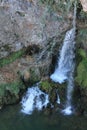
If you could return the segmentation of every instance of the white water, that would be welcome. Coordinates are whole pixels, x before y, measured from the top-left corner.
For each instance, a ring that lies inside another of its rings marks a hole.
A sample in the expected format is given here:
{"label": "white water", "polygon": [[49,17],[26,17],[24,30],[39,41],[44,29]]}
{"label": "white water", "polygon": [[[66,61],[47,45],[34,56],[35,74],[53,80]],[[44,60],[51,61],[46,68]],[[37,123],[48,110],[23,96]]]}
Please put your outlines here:
{"label": "white water", "polygon": [[49,102],[48,95],[43,92],[39,89],[37,85],[34,87],[34,86],[30,88],[28,88],[28,90],[26,94],[23,98],[21,102],[22,106],[22,108],[21,112],[25,113],[26,114],[30,114],[28,115],[32,114],[32,113],[35,109],[40,110],[42,110],[43,107],[46,107]]}
{"label": "white water", "polygon": [[72,93],[74,85],[73,76],[75,66],[74,61],[75,56],[74,52],[75,46],[75,28],[73,28],[66,33],[62,48],[60,52],[60,55],[59,60],[57,64],[58,64],[58,67],[56,68],[54,72],[50,77],[54,82],[59,82],[60,84],[66,81],[64,80],[66,80],[68,85],[67,88],[67,97],[66,106],[64,110],[63,109],[63,113],[67,114],[68,115],[72,113],[72,108],[71,104],[72,98]]}
{"label": "white water", "polygon": [[57,97],[57,103],[60,104],[60,98],[58,94]]}
{"label": "white water", "polygon": [[73,27],[71,30],[66,33],[65,38],[63,44],[63,46],[60,52],[60,56],[57,65],[58,63],[58,67],[54,70],[56,71],[49,77],[54,81],[57,82],[62,83],[66,80],[67,80],[69,76],[68,76],[71,70],[73,63],[73,59],[75,55],[74,54],[74,47],[75,41],[74,43],[75,34],[75,30]]}
{"label": "white water", "polygon": [[69,115],[73,113],[72,100],[72,94],[74,86],[74,79],[73,77],[75,65],[74,61],[75,55],[74,51],[75,47],[75,39],[76,23],[76,1],[74,4],[74,11],[73,24],[73,28],[66,33],[62,48],[60,52],[60,56],[57,64],[57,67],[54,72],[50,77],[54,82],[59,82],[60,84],[66,81],[68,85],[67,88],[67,97],[65,109],[61,111],[65,114],[63,115]]}
{"label": "white water", "polygon": [[60,84],[66,81],[68,85],[67,88],[67,99],[65,108],[62,112],[66,115],[70,115],[72,112],[72,104],[71,106],[72,98],[72,93],[74,85],[73,76],[75,66],[74,61],[75,56],[74,52],[75,46],[75,28],[73,28],[66,33],[62,48],[60,52],[60,55],[59,60],[57,64],[58,64],[58,66],[55,70],[54,73],[49,77],[55,82],[59,82]]}

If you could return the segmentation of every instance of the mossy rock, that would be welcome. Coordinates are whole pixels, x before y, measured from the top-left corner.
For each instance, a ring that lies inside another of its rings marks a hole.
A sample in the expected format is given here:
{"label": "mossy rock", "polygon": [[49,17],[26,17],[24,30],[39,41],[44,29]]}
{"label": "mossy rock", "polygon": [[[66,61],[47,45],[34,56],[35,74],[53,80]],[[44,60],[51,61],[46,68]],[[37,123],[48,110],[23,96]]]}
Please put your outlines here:
{"label": "mossy rock", "polygon": [[25,50],[22,50],[15,52],[11,54],[7,57],[5,58],[1,58],[0,61],[0,67],[2,67],[13,62],[17,59],[21,57],[22,57],[23,53],[24,55]]}
{"label": "mossy rock", "polygon": [[55,104],[57,100],[57,89],[52,89],[49,95],[49,99],[52,104]]}
{"label": "mossy rock", "polygon": [[33,67],[29,69],[30,76],[29,83],[30,85],[30,83],[33,84],[40,81],[41,77],[40,76],[40,72],[39,68],[35,67]]}
{"label": "mossy rock", "polygon": [[87,87],[87,58],[85,50],[81,49],[79,51],[79,56],[80,56],[82,60],[80,62],[77,67],[77,74],[75,78],[75,80],[79,85],[81,87],[85,87],[83,88]]}
{"label": "mossy rock", "polygon": [[32,85],[40,81],[42,79],[40,78],[46,77],[49,73],[49,65],[45,64],[47,65],[40,64],[39,65],[35,65],[31,66],[27,69],[22,72],[19,72],[24,81],[26,85]]}
{"label": "mossy rock", "polygon": [[40,84],[40,89],[45,92],[48,93],[50,93],[53,88],[57,87],[57,84],[54,83],[50,81],[46,80],[45,81],[41,81]]}
{"label": "mossy rock", "polygon": [[40,82],[40,86],[39,86],[41,90],[49,94],[49,99],[53,104],[56,103],[57,98],[57,94],[59,94],[60,99],[62,103],[64,103],[66,99],[66,91],[65,93],[66,89],[66,83],[62,84],[55,83],[50,80],[45,80]]}
{"label": "mossy rock", "polygon": [[23,91],[26,89],[22,82],[20,81],[16,81],[12,83],[6,83],[0,84],[0,106],[3,107],[1,106],[5,105],[13,104],[19,101],[20,99],[20,95],[23,89]]}
{"label": "mossy rock", "polygon": [[39,68],[34,66],[35,67],[30,67],[29,69],[22,71],[24,72],[19,72],[20,76],[22,79],[25,85],[26,86],[30,86],[40,81],[41,79],[40,72]]}
{"label": "mossy rock", "polygon": [[87,58],[87,56],[85,50],[81,49],[78,50],[79,55],[83,58]]}
{"label": "mossy rock", "polygon": [[7,90],[16,95],[17,94],[19,93],[20,89],[24,89],[24,86],[22,82],[20,81],[16,81],[11,83],[6,83],[0,84],[0,96],[3,96],[4,95],[6,90]]}

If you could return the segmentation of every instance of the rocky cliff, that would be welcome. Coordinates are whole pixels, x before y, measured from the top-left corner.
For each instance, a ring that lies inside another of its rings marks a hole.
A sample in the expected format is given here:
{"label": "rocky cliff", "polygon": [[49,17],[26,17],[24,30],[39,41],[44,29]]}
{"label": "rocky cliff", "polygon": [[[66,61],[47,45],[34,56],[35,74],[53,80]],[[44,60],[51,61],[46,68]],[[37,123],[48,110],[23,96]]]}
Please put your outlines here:
{"label": "rocky cliff", "polygon": [[[39,0],[0,0],[0,55],[0,105],[2,108],[3,104],[11,104],[16,102],[20,100],[21,94],[26,88],[27,87],[33,83],[35,83],[38,81],[47,79],[54,68],[55,63],[57,59],[57,55],[63,42],[64,36],[67,30],[71,28],[72,27],[73,13],[73,1],[67,2],[63,0],[59,1],[55,0],[45,0],[47,1]],[[78,0],[77,5],[77,19],[76,50],[76,64],[75,79],[75,83],[78,89],[78,92],[79,90],[82,96],[83,92],[83,88],[85,91],[87,87],[87,83],[86,79],[87,75],[86,73],[87,59],[86,61],[87,55],[87,20],[87,13],[84,12],[82,8],[81,4]],[[80,104],[78,108],[81,108],[85,110],[83,106],[82,108],[81,102],[82,102],[86,103],[87,102],[86,98],[81,96],[79,105]],[[22,84],[21,82],[21,78],[23,82]],[[77,88],[76,90],[76,96],[77,94]],[[85,96],[86,94],[86,90],[84,94]],[[85,76],[82,75],[85,73]]]}

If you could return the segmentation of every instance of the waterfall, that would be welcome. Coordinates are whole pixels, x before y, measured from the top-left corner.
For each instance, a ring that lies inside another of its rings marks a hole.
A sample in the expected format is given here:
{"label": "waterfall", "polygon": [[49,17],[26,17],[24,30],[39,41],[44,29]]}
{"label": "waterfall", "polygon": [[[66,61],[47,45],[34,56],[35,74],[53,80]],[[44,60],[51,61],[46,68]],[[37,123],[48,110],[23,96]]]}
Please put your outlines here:
{"label": "waterfall", "polygon": [[62,48],[60,52],[60,55],[59,60],[57,64],[58,64],[58,66],[55,70],[55,71],[50,77],[53,81],[57,82],[62,83],[66,80],[67,80],[69,76],[68,76],[71,70],[73,64],[74,54],[74,50],[75,40],[74,42],[75,34],[75,30],[73,27],[71,30],[66,33]]}
{"label": "waterfall", "polygon": [[60,104],[60,98],[58,94],[57,95],[57,103]]}
{"label": "waterfall", "polygon": [[32,88],[28,88],[28,90],[26,94],[23,98],[21,102],[22,106],[22,108],[21,112],[25,113],[26,114],[30,114],[28,115],[32,114],[32,113],[35,109],[40,110],[42,110],[43,107],[46,107],[49,102],[48,95],[41,91],[38,87],[38,85],[34,86],[30,87]]}
{"label": "waterfall", "polygon": [[64,114],[70,115],[72,112],[72,108],[71,104],[72,98],[72,93],[74,85],[74,81],[73,76],[75,65],[74,60],[75,56],[74,52],[75,48],[75,28],[73,28],[66,33],[62,48],[60,52],[59,60],[57,64],[58,64],[58,66],[55,70],[54,73],[49,77],[55,82],[59,82],[60,84],[64,82],[66,79],[67,85],[68,83],[67,88],[67,99],[65,109],[63,111]]}
{"label": "waterfall", "polygon": [[74,10],[73,26],[73,28],[71,30],[67,31],[66,35],[65,36],[62,48],[60,52],[59,61],[58,59],[57,67],[54,72],[50,77],[54,82],[59,82],[60,84],[66,81],[67,83],[67,97],[65,109],[62,111],[65,115],[69,115],[72,114],[72,94],[74,86],[74,79],[73,77],[75,65],[74,61],[75,57],[75,52],[74,54],[75,46],[75,39],[76,23],[76,3],[75,1]]}

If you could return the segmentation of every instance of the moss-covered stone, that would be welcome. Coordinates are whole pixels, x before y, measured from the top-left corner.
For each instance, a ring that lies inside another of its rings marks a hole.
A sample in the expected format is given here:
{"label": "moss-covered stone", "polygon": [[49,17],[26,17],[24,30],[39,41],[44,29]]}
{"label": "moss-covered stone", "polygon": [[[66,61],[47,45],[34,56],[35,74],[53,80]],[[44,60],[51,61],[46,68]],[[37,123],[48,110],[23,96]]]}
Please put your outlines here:
{"label": "moss-covered stone", "polygon": [[54,83],[50,81],[46,80],[45,81],[41,81],[40,84],[40,89],[47,93],[49,93],[52,89],[57,87],[57,84]]}
{"label": "moss-covered stone", "polygon": [[40,73],[39,68],[35,67],[34,69],[33,67],[29,69],[30,75],[31,75],[30,78],[30,82],[34,83],[33,84],[39,81],[40,81],[41,77],[40,78]]}
{"label": "moss-covered stone", "polygon": [[78,52],[79,54],[80,58],[81,56],[81,60],[77,67],[77,74],[75,80],[79,85],[81,87],[85,87],[83,88],[87,87],[87,58],[85,50],[81,49],[80,48]]}
{"label": "moss-covered stone", "polygon": [[25,87],[21,81],[16,81],[12,83],[6,83],[0,84],[0,106],[1,108],[4,104],[5,105],[13,104],[19,101],[20,99],[21,92],[25,89]]}
{"label": "moss-covered stone", "polygon": [[61,84],[55,83],[49,80],[43,80],[45,81],[41,81],[40,84],[40,89],[45,92],[49,94],[49,99],[52,104],[55,104],[57,100],[57,96],[59,95],[62,105],[65,101],[66,99],[66,91],[65,93],[66,88],[66,84]]}
{"label": "moss-covered stone", "polygon": [[51,104],[52,102],[53,106],[56,102],[57,100],[57,84],[54,83],[48,80],[44,80],[46,81],[42,81],[40,84],[40,89],[45,92],[49,94],[49,100]]}

